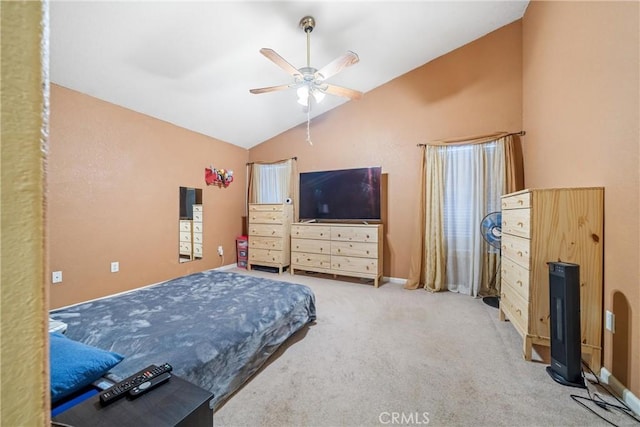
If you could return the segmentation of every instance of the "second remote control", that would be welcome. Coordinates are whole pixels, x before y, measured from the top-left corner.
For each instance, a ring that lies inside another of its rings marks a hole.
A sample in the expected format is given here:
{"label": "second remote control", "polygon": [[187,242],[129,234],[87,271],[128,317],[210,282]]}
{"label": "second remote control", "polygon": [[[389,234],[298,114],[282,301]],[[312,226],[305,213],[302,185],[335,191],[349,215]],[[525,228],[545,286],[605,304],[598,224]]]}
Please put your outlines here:
{"label": "second remote control", "polygon": [[135,398],[144,393],[148,391],[165,382],[171,378],[171,374],[167,372],[162,374],[132,388],[128,393],[131,398]]}
{"label": "second remote control", "polygon": [[108,389],[99,394],[100,401],[103,406],[107,405],[124,396],[133,388],[138,385],[148,381],[165,373],[172,371],[172,367],[169,363],[165,363],[159,366],[152,365],[116,384]]}

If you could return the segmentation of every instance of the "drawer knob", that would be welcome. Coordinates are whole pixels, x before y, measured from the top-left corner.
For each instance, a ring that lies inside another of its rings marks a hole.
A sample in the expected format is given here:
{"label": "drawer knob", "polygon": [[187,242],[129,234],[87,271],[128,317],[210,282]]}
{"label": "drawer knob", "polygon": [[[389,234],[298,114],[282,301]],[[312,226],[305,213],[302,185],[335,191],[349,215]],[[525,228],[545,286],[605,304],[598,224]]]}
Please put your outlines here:
{"label": "drawer knob", "polygon": [[518,256],[522,257],[523,255],[524,254],[520,251],[517,252]]}
{"label": "drawer knob", "polygon": [[517,280],[516,283],[517,284],[521,286],[523,285],[521,284],[523,284],[521,280]]}
{"label": "drawer knob", "polygon": [[338,234],[338,237],[341,237],[341,234]]}
{"label": "drawer knob", "polygon": [[366,235],[366,238],[369,239],[370,237],[370,235]]}
{"label": "drawer knob", "polygon": [[521,200],[519,200],[517,201],[519,205],[522,205],[523,203],[523,201]]}
{"label": "drawer knob", "polygon": [[523,227],[525,225],[521,222],[519,222],[516,224],[520,227]]}

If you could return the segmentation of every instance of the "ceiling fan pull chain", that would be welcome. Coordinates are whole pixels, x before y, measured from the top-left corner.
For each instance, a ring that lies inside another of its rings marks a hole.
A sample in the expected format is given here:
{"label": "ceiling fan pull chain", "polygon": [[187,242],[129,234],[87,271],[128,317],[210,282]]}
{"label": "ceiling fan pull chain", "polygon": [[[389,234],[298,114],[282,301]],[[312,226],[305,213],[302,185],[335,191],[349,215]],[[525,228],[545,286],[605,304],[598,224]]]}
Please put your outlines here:
{"label": "ceiling fan pull chain", "polygon": [[309,105],[307,109],[307,142],[310,144],[308,145],[313,145],[313,144],[310,137],[310,96],[308,99]]}

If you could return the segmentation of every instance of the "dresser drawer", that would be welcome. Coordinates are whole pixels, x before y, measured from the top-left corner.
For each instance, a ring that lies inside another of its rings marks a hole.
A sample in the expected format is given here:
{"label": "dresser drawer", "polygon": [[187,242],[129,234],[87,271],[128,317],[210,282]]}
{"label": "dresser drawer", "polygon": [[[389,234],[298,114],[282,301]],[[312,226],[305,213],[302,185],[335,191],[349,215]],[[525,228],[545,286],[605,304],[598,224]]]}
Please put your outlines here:
{"label": "dresser drawer", "polygon": [[180,242],[191,242],[192,240],[191,232],[189,231],[186,232],[182,231],[180,233]]}
{"label": "dresser drawer", "polygon": [[280,204],[250,204],[249,207],[249,212],[283,212],[284,208],[284,205]]}
{"label": "dresser drawer", "polygon": [[193,246],[193,253],[194,257],[200,257],[201,259],[203,251],[202,250],[202,244],[194,243]]}
{"label": "dresser drawer", "polygon": [[182,232],[186,231],[190,232],[191,230],[191,220],[180,220],[180,225],[179,225],[181,233]]}
{"label": "dresser drawer", "polygon": [[377,243],[348,242],[346,241],[333,241],[331,244],[331,255],[349,256],[353,256],[367,258],[377,258],[378,254],[378,247]]}
{"label": "dresser drawer", "polygon": [[250,223],[275,224],[283,224],[283,217],[282,212],[264,211],[259,211],[250,213]]}
{"label": "dresser drawer", "polygon": [[318,254],[312,253],[296,252],[291,254],[292,258],[291,262],[294,267],[299,269],[304,267],[326,269],[330,269],[331,265],[331,259],[330,255]]}
{"label": "dresser drawer", "polygon": [[335,255],[331,257],[331,268],[334,270],[339,270],[347,272],[352,272],[368,274],[377,274],[378,270],[378,262],[377,258],[361,258],[357,257],[335,256]]}
{"label": "dresser drawer", "polygon": [[203,223],[201,222],[194,222],[193,225],[193,232],[196,233],[202,233],[203,231]]}
{"label": "dresser drawer", "polygon": [[508,258],[503,257],[501,261],[501,279],[503,283],[506,282],[513,288],[515,292],[519,294],[525,301],[529,301],[529,277],[530,271],[521,266]]}
{"label": "dresser drawer", "polygon": [[307,239],[318,239],[329,240],[331,236],[331,227],[327,226],[301,225],[292,225],[291,230],[291,238],[297,237]]}
{"label": "dresser drawer", "polygon": [[503,234],[501,240],[502,240],[501,244],[502,254],[526,269],[529,269],[530,261],[530,240],[506,234]]}
{"label": "dresser drawer", "polygon": [[250,224],[249,229],[249,236],[275,237],[284,237],[283,226],[281,225],[256,224]]}
{"label": "dresser drawer", "polygon": [[502,220],[501,229],[502,233],[510,234],[526,238],[530,238],[530,209],[510,209],[502,211]]}
{"label": "dresser drawer", "polygon": [[200,222],[200,224],[203,220],[203,216],[202,212],[195,212],[194,210],[193,215],[193,221],[196,222]]}
{"label": "dresser drawer", "polygon": [[249,254],[249,259],[250,263],[260,264],[260,262],[275,263],[283,263],[283,251],[278,250],[258,249],[250,249]]}
{"label": "dresser drawer", "polygon": [[203,244],[203,238],[202,233],[195,233],[194,231],[193,236],[193,243]]}
{"label": "dresser drawer", "polygon": [[249,248],[254,249],[264,249],[279,250],[283,250],[283,239],[278,237],[271,238],[269,237],[249,237]]}
{"label": "dresser drawer", "polygon": [[378,239],[378,229],[371,227],[331,227],[331,239],[335,241],[346,241],[369,242],[377,243]]}
{"label": "dresser drawer", "polygon": [[179,249],[179,253],[182,255],[191,255],[191,253],[192,247],[190,243],[182,242],[180,242]]}
{"label": "dresser drawer", "polygon": [[196,213],[202,214],[203,210],[202,207],[203,206],[199,204],[197,205],[193,205],[193,209],[194,217]]}
{"label": "dresser drawer", "polygon": [[291,238],[291,250],[294,252],[305,252],[319,254],[330,254],[331,250],[331,242],[327,240],[311,240],[307,239]]}
{"label": "dresser drawer", "polygon": [[502,210],[508,209],[529,208],[531,205],[531,193],[527,191],[528,192],[516,193],[512,194],[501,198],[501,206]]}
{"label": "dresser drawer", "polygon": [[515,324],[519,332],[523,335],[527,333],[528,317],[528,303],[524,300],[512,289],[508,283],[503,283],[501,290],[500,308],[506,313],[508,318]]}

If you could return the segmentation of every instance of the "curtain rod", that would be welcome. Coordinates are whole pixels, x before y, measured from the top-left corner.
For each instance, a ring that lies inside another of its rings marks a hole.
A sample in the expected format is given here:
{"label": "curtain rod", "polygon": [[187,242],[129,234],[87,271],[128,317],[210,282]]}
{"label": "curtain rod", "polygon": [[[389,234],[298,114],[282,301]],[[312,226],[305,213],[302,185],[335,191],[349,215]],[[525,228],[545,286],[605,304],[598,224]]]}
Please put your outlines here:
{"label": "curtain rod", "polygon": [[470,137],[461,138],[449,140],[441,141],[436,141],[431,144],[416,144],[417,147],[420,147],[430,145],[446,145],[447,143],[451,143],[471,141],[482,139],[489,137],[494,136],[500,135],[498,138],[506,136],[526,136],[526,131],[522,130],[518,132],[509,133],[502,135],[500,133]]}
{"label": "curtain rod", "polygon": [[249,162],[245,164],[248,166],[256,163],[265,164],[273,164],[283,162],[287,160],[296,160],[297,162],[297,157],[291,157],[290,159],[286,159],[272,162]]}

